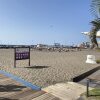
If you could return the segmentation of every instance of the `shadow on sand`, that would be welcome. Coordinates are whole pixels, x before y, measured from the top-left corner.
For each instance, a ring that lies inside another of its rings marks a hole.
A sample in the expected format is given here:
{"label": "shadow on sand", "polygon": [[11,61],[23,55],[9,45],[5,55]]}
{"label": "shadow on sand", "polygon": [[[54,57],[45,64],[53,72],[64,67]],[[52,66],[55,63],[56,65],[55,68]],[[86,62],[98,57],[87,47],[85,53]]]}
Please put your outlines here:
{"label": "shadow on sand", "polygon": [[12,99],[1,97],[0,96],[0,100],[19,100],[17,99]]}
{"label": "shadow on sand", "polygon": [[[15,85],[9,84],[11,85],[0,85],[0,92],[9,92],[20,91],[24,88],[26,88],[26,86],[21,86]],[[1,100],[1,99],[0,98],[0,100]]]}
{"label": "shadow on sand", "polygon": [[30,67],[25,67],[23,68],[27,68],[38,69],[49,68],[51,66],[28,66]]}
{"label": "shadow on sand", "polygon": [[94,95],[96,94],[92,95],[89,95],[89,97],[96,97],[100,96],[100,94]]}

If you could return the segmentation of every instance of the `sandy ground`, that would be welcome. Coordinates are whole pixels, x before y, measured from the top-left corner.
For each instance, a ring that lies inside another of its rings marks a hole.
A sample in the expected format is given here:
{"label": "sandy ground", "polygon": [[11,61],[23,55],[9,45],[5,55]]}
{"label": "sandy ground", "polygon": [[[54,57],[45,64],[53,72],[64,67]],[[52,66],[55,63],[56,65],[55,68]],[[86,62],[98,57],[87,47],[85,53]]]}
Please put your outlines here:
{"label": "sandy ground", "polygon": [[[0,69],[3,70],[4,70],[20,77],[25,80],[30,82],[36,85],[41,87],[45,87],[54,84],[64,82],[70,81],[71,79],[72,78],[81,74],[94,68],[98,66],[100,66],[100,64],[87,64],[85,63],[87,55],[91,54],[96,56],[96,59],[100,59],[100,52],[93,51],[89,50],[79,51],[61,52],[53,52],[41,51],[37,51],[31,50],[31,67],[28,66],[28,60],[21,61],[17,61],[17,68],[14,68],[14,50],[12,49],[0,49]],[[28,68],[25,68],[26,67]]]}

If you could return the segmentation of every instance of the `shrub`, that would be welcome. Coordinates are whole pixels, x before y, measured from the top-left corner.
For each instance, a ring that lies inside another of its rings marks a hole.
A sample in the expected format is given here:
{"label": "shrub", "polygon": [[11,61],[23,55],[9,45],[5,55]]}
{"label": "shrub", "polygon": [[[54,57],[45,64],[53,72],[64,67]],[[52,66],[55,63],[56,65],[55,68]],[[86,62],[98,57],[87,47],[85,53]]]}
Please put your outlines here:
{"label": "shrub", "polygon": [[95,61],[98,62],[96,63],[100,64],[100,59],[99,59]]}

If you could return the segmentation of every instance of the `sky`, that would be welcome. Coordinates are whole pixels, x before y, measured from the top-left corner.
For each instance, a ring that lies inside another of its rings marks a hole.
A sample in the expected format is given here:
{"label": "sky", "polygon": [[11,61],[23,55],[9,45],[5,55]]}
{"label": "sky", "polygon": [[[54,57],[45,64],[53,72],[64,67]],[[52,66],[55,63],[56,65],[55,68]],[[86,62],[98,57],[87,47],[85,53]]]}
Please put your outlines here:
{"label": "sky", "polygon": [[80,43],[89,41],[87,36],[86,36],[80,33],[86,31],[84,32],[90,31],[91,28],[90,21],[93,20],[93,17],[90,12],[90,8],[91,0],[0,0],[0,44],[26,44],[30,45],[39,44],[51,44],[58,43],[66,45],[73,44],[78,44]]}

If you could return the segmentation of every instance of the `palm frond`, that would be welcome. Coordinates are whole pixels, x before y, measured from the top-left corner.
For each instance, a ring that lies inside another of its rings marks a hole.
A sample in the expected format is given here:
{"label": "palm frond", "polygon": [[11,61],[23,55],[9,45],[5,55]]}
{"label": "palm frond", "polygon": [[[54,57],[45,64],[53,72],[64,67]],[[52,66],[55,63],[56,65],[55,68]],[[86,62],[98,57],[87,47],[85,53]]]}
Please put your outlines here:
{"label": "palm frond", "polygon": [[100,29],[100,18],[99,18],[97,19],[96,19],[90,22],[92,25],[98,29]]}
{"label": "palm frond", "polygon": [[92,0],[92,2],[90,6],[91,7],[90,11],[96,18],[100,18],[100,0]]}

